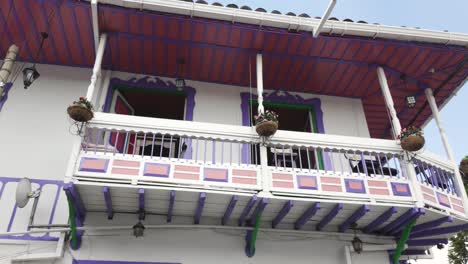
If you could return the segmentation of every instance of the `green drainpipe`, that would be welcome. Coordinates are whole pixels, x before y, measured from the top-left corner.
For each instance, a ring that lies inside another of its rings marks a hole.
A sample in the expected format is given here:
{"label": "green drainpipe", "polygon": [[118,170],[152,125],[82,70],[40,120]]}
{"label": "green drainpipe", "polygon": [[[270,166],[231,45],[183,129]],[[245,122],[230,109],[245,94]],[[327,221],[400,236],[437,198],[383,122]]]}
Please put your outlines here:
{"label": "green drainpipe", "polygon": [[69,220],[71,237],[70,244],[72,249],[76,249],[78,246],[77,229],[75,215],[75,208],[73,203],[70,198],[68,198],[69,216]]}
{"label": "green drainpipe", "polygon": [[250,242],[249,246],[249,250],[250,256],[253,256],[255,248],[255,245],[259,229],[261,220],[261,215],[262,217],[263,210],[259,212],[258,212],[257,216],[255,220],[254,228],[253,228]]}
{"label": "green drainpipe", "polygon": [[394,264],[398,264],[402,253],[405,247],[405,245],[408,239],[409,239],[410,233],[412,229],[416,222],[416,219],[414,219],[404,227],[402,234],[399,240],[397,245],[396,250],[393,256],[393,262]]}

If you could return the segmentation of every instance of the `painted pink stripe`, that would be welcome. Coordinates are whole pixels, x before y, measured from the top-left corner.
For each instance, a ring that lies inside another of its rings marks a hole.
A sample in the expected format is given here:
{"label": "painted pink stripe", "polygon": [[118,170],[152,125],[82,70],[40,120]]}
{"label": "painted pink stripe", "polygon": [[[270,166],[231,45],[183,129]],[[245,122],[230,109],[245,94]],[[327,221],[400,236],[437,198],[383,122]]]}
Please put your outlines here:
{"label": "painted pink stripe", "polygon": [[383,181],[372,180],[368,180],[368,183],[369,187],[382,187],[386,188],[388,186],[387,182]]}
{"label": "painted pink stripe", "polygon": [[317,182],[315,177],[299,177],[298,179],[299,183],[298,181],[299,186],[304,187],[316,188],[317,186]]}
{"label": "painted pink stripe", "polygon": [[121,160],[117,160],[117,159],[113,161],[113,166],[131,167],[139,168],[138,167],[140,166],[140,162],[136,161]]}
{"label": "painted pink stripe", "polygon": [[456,205],[453,205],[453,209],[459,212],[464,213],[464,208]]}
{"label": "painted pink stripe", "polygon": [[246,176],[255,177],[257,176],[257,172],[253,170],[247,170],[233,169],[232,172],[233,175],[238,176]]}
{"label": "painted pink stripe", "polygon": [[365,187],[363,187],[363,182],[359,181],[349,181],[348,184],[351,189],[356,189],[361,190]]}
{"label": "painted pink stripe", "polygon": [[338,192],[342,192],[342,187],[338,185],[332,185],[322,184],[322,189],[323,191]]}
{"label": "painted pink stripe", "polygon": [[437,203],[437,202],[434,196],[429,195],[425,193],[423,193],[423,196],[425,200],[435,203]]}
{"label": "painted pink stripe", "polygon": [[409,192],[409,186],[404,184],[399,184],[397,185],[393,185],[395,186],[395,190],[398,192],[405,193]]}
{"label": "painted pink stripe", "polygon": [[341,184],[341,180],[340,178],[332,177],[321,177],[321,181],[322,183],[337,184]]}
{"label": "painted pink stripe", "polygon": [[164,165],[150,164],[147,163],[146,165],[145,174],[151,174],[164,175],[168,175],[169,173],[169,167]]}
{"label": "painted pink stripe", "polygon": [[294,188],[293,182],[287,182],[277,181],[273,181],[273,187],[284,188],[290,188],[290,189]]}
{"label": "painted pink stripe", "polygon": [[463,207],[462,201],[459,199],[451,197],[450,199],[451,199],[452,204]]}
{"label": "painted pink stripe", "polygon": [[215,180],[226,180],[227,182],[228,175],[228,171],[224,169],[211,169],[205,168],[204,174],[205,172],[205,178]]}
{"label": "painted pink stripe", "polygon": [[390,195],[389,191],[386,189],[370,188],[369,189],[369,193],[375,195]]}
{"label": "painted pink stripe", "polygon": [[106,169],[106,164],[107,160],[101,159],[83,159],[82,161],[81,168],[85,169],[104,170]]}
{"label": "painted pink stripe", "polygon": [[174,172],[174,178],[178,179],[195,180],[199,180],[199,174],[182,173],[180,172]]}
{"label": "painted pink stripe", "polygon": [[119,168],[112,168],[111,173],[114,174],[132,175],[138,175],[139,171],[138,169]]}
{"label": "painted pink stripe", "polygon": [[198,172],[196,173],[200,172],[200,167],[196,166],[177,165],[175,165],[175,169],[173,170],[177,171],[192,172]]}
{"label": "painted pink stripe", "polygon": [[232,182],[238,184],[244,184],[255,185],[257,184],[257,180],[252,178],[246,178],[232,177]]}
{"label": "painted pink stripe", "polygon": [[272,174],[273,178],[273,179],[282,180],[291,180],[291,181],[293,180],[293,176],[290,174],[278,173],[274,173]]}
{"label": "painted pink stripe", "polygon": [[434,191],[432,189],[425,186],[421,186],[423,185],[420,186],[422,191],[425,193],[429,194],[430,195],[434,195]]}

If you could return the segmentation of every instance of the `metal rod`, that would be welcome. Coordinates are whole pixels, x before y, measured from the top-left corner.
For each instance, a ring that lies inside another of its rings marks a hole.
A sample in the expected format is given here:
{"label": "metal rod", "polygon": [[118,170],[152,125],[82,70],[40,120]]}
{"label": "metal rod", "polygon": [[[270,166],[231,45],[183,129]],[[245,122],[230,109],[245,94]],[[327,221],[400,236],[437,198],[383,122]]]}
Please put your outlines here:
{"label": "metal rod", "polygon": [[314,38],[318,37],[324,25],[331,13],[333,9],[336,4],[337,0],[331,0],[319,23],[318,27],[314,30],[313,35]]}

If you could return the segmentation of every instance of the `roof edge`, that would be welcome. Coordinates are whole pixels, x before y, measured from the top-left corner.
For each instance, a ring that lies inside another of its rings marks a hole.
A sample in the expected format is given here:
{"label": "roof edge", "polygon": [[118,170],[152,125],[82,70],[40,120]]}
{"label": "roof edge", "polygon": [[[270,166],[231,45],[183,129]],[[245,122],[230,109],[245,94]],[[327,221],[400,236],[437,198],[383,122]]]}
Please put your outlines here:
{"label": "roof edge", "polygon": [[[319,26],[320,19],[269,13],[265,13],[256,11],[218,6],[178,0],[98,0],[99,3],[142,10],[149,10],[196,17],[243,23],[261,26],[266,26],[312,32]],[[336,34],[343,36],[348,35],[364,37],[390,39],[394,40],[411,41],[461,46],[468,47],[468,34],[440,31],[423,29],[388,26],[376,24],[367,24],[341,21],[327,20],[320,33]]]}

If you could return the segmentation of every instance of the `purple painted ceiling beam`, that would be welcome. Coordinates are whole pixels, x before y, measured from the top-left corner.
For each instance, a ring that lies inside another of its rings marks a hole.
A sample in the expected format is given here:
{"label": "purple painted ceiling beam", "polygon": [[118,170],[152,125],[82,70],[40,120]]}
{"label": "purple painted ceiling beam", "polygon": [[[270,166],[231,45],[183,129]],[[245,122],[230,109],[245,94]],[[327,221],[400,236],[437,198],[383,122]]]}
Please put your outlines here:
{"label": "purple painted ceiling beam", "polygon": [[199,224],[202,214],[206,198],[206,193],[203,192],[199,194],[199,198],[197,207],[195,213],[194,220],[194,224]]}
{"label": "purple painted ceiling beam", "polygon": [[257,196],[255,195],[251,197],[251,198],[244,209],[239,219],[239,226],[242,226],[247,216],[253,207],[257,200]]}
{"label": "purple painted ceiling beam", "polygon": [[320,231],[336,217],[341,209],[343,208],[343,205],[340,203],[338,203],[321,221],[317,224],[316,229],[318,231]]}
{"label": "purple painted ceiling beam", "polygon": [[316,213],[320,208],[320,204],[321,203],[317,202],[310,207],[299,217],[295,223],[295,229],[301,229]]}
{"label": "purple painted ceiling beam", "polygon": [[266,198],[262,198],[257,205],[257,206],[255,210],[252,214],[250,220],[249,218],[248,223],[251,227],[252,226],[254,225],[258,215],[262,213],[268,203],[268,199]]}
{"label": "purple painted ceiling beam", "polygon": [[445,223],[451,223],[453,222],[453,218],[451,216],[447,216],[438,219],[421,224],[417,225],[412,228],[412,233],[416,233],[424,230],[437,227]]}
{"label": "purple painted ceiling beam", "polygon": [[388,224],[379,231],[382,233],[387,233],[411,217],[419,211],[418,208],[412,208],[406,211],[406,212],[396,219],[390,223]]}
{"label": "purple painted ceiling beam", "polygon": [[144,220],[145,218],[145,193],[144,189],[140,188],[138,191],[138,203],[139,211],[138,209],[139,216],[139,220]]}
{"label": "purple painted ceiling beam", "polygon": [[229,220],[230,217],[233,211],[238,200],[238,196],[234,195],[233,195],[228,206],[227,207],[224,215],[222,221],[222,225],[226,225]]}
{"label": "purple painted ceiling beam", "polygon": [[280,211],[274,219],[273,218],[272,224],[272,228],[276,228],[276,227],[283,219],[289,212],[294,205],[292,201],[287,201],[289,202],[286,202]]}
{"label": "purple painted ceiling beam", "polygon": [[417,213],[413,215],[404,221],[393,229],[389,231],[389,234],[393,235],[397,235],[407,224],[413,220],[417,220],[420,216],[425,214],[425,209],[421,208],[419,208]]}
{"label": "purple painted ceiling beam", "polygon": [[370,209],[368,205],[362,205],[359,209],[355,211],[352,215],[341,224],[339,226],[339,232],[345,232],[351,225],[351,224],[355,223],[361,218],[368,212],[370,211]]}
{"label": "purple painted ceiling beam", "polygon": [[167,223],[170,223],[172,220],[173,211],[175,200],[175,194],[176,194],[174,190],[173,190],[170,192],[169,203],[167,217]]}
{"label": "purple painted ceiling beam", "polygon": [[433,246],[439,244],[448,244],[448,239],[442,238],[440,239],[430,239],[412,240],[407,240],[406,244],[408,244],[408,246]]}
{"label": "purple painted ceiling beam", "polygon": [[381,225],[390,219],[391,216],[397,212],[397,211],[396,207],[392,207],[390,208],[379,216],[373,221],[365,227],[363,231],[366,233],[371,233]]}
{"label": "purple painted ceiling beam", "polygon": [[447,227],[432,229],[430,229],[424,230],[415,234],[411,234],[411,238],[424,237],[432,236],[449,234],[451,233],[455,233],[463,230],[468,229],[468,224],[462,224],[464,225],[460,225]]}
{"label": "purple painted ceiling beam", "polygon": [[103,187],[102,191],[104,195],[104,197],[107,213],[108,219],[112,219],[114,214],[112,206],[112,202],[111,198],[110,191],[109,187],[105,186],[106,187]]}
{"label": "purple painted ceiling beam", "polygon": [[83,223],[84,222],[85,214],[85,208],[79,193],[74,184],[72,183],[66,183],[63,188],[68,198],[70,198],[75,206],[78,219]]}

